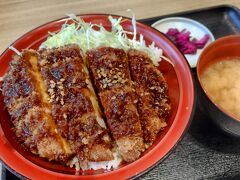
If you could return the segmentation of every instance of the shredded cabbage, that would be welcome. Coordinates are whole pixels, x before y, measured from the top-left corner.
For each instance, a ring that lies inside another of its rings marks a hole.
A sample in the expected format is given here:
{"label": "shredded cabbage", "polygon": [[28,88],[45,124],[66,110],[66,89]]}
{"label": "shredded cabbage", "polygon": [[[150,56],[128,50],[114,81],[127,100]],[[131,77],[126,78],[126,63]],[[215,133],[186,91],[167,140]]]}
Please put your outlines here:
{"label": "shredded cabbage", "polygon": [[[158,66],[158,64],[163,56],[162,49],[156,47],[153,41],[151,45],[147,46],[145,42],[144,38],[141,33],[138,41],[137,38],[136,20],[134,15],[132,12],[132,20],[133,32],[125,31],[121,25],[122,17],[116,19],[111,16],[107,17],[111,23],[112,27],[112,31],[107,31],[102,25],[87,23],[80,18],[73,14],[68,14],[69,18],[63,25],[59,33],[49,33],[50,35],[46,41],[41,44],[40,49],[45,48],[49,49],[51,48],[63,46],[69,44],[78,44],[81,49],[85,52],[90,49],[96,48],[100,46],[104,46],[116,48],[120,48],[126,50],[132,48],[140,50],[147,52],[152,60],[154,65]],[[68,24],[68,20],[72,20],[74,23]],[[132,35],[133,37],[131,40],[127,35]]]}

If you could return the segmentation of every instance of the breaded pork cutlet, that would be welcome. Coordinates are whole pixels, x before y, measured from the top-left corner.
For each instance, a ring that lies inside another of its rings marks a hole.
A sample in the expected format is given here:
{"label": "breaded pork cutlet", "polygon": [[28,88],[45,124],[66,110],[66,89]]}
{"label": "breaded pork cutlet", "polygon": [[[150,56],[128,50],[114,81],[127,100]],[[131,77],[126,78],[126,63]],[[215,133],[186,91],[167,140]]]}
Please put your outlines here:
{"label": "breaded pork cutlet", "polygon": [[170,112],[171,107],[169,98],[168,93],[168,87],[166,82],[161,72],[153,64],[151,60],[148,55],[144,52],[132,49],[128,51],[128,58],[130,67],[131,75],[138,98],[137,106],[140,117],[141,122],[144,133],[144,140],[147,145],[151,145],[154,141],[159,131],[166,126],[166,119]]}
{"label": "breaded pork cutlet", "polygon": [[96,96],[93,90],[89,77],[87,69],[84,64],[78,46],[72,45],[48,50],[44,49],[38,52],[31,50],[24,50],[21,57],[17,57],[11,62],[10,69],[5,78],[2,88],[5,103],[10,114],[16,134],[20,142],[24,144],[33,153],[50,160],[56,160],[71,165],[73,160],[76,166],[86,169],[88,168],[88,162],[99,162],[112,160],[114,159],[106,126],[102,118],[102,114],[99,107]]}
{"label": "breaded pork cutlet", "polygon": [[39,64],[41,73],[50,96],[49,103],[52,103],[52,115],[57,127],[58,132],[69,142],[71,148],[77,153],[77,157],[81,163],[91,161],[95,162],[112,160],[113,157],[110,145],[110,140],[108,135],[108,131],[104,122],[97,100],[97,98],[93,90],[91,82],[89,78],[88,71],[84,64],[80,49],[77,45],[67,45],[69,46],[51,49],[44,49],[39,52],[40,56]]}
{"label": "breaded pork cutlet", "polygon": [[22,143],[33,153],[50,160],[62,161],[65,162],[73,153],[67,141],[56,131],[57,127],[51,115],[51,104],[47,101],[48,95],[46,92],[46,88],[41,77],[39,74],[37,66],[38,54],[34,51],[26,50],[22,52],[22,57],[16,56],[10,65],[10,69],[5,78],[2,87],[2,92],[4,96],[4,101],[12,120],[17,138]]}
{"label": "breaded pork cutlet", "polygon": [[137,159],[144,150],[143,137],[141,126],[138,113],[136,107],[134,93],[131,84],[130,75],[126,53],[121,49],[116,49],[108,47],[103,47],[101,48],[94,49],[87,52],[87,61],[99,95],[106,117],[108,126],[116,142],[118,150],[121,155],[126,162],[131,162]]}

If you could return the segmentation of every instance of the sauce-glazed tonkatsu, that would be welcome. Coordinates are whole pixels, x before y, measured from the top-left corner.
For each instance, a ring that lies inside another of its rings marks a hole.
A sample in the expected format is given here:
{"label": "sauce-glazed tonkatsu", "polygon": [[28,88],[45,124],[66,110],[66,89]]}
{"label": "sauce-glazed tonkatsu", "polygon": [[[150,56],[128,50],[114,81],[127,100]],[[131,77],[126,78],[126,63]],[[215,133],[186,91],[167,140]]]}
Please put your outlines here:
{"label": "sauce-glazed tonkatsu", "polygon": [[103,163],[102,168],[116,168],[119,163],[119,158],[127,162],[132,162],[139,158],[148,147],[153,144],[159,132],[167,125],[166,119],[171,109],[168,94],[168,86],[161,72],[153,65],[151,60],[146,53],[133,49],[126,52],[121,49],[106,47],[96,48],[83,53],[77,45],[68,45],[63,47],[50,49],[42,49],[38,51],[30,50],[24,50],[21,56],[16,56],[10,65],[9,71],[5,77],[2,87],[5,103],[12,120],[16,136],[20,142],[33,153],[50,161],[54,160],[70,166],[75,165],[77,169],[95,169],[91,163]]}
{"label": "sauce-glazed tonkatsu", "polygon": [[119,152],[122,156],[125,161],[130,162],[136,160],[144,149],[143,139],[143,135],[138,112],[135,101],[134,90],[131,84],[130,73],[128,66],[128,61],[126,53],[120,49],[106,48],[102,48],[91,50],[87,52],[87,61],[89,64],[90,70],[93,75],[93,78],[96,86],[99,93],[100,100],[103,106],[107,121],[108,126],[118,147]]}
{"label": "sauce-glazed tonkatsu", "polygon": [[61,136],[67,140],[72,151],[76,152],[78,158],[82,163],[86,161],[91,161],[95,162],[112,160],[113,156],[110,148],[108,132],[101,113],[96,96],[93,90],[87,69],[80,54],[80,49],[76,46],[73,45],[51,50],[42,49],[39,53],[39,62],[40,74],[44,80],[44,84],[46,85],[49,96],[49,102],[52,107],[52,116],[58,128],[57,129]]}
{"label": "sauce-glazed tonkatsu", "polygon": [[144,134],[144,140],[147,145],[151,145],[154,141],[159,131],[167,125],[165,121],[170,112],[171,106],[170,108],[170,103],[168,95],[168,87],[166,82],[161,72],[153,65],[151,60],[146,53],[136,50],[129,50],[128,53],[129,64],[131,72],[132,78],[136,92],[138,100],[137,105]]}

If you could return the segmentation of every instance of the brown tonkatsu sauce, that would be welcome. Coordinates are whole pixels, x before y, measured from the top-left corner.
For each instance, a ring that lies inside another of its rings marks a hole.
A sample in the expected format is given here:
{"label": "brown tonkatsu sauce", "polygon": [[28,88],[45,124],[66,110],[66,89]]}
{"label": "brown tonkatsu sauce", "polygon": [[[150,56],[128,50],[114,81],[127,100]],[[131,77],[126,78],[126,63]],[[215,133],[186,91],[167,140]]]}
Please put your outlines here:
{"label": "brown tonkatsu sauce", "polygon": [[159,131],[166,126],[166,119],[169,114],[171,109],[170,104],[168,93],[168,87],[166,82],[162,74],[153,64],[151,60],[147,54],[143,52],[136,50],[128,50],[128,56],[131,73],[132,78],[138,99],[137,105],[139,114],[140,114],[140,118],[144,133],[144,139],[146,144],[151,145],[154,141]]}
{"label": "brown tonkatsu sauce", "polygon": [[[101,47],[87,51],[85,55],[77,45],[68,45],[63,47],[48,49],[42,49],[38,51],[30,50],[24,50],[21,57],[17,55],[10,65],[10,69],[5,78],[2,86],[2,90],[4,97],[4,101],[11,117],[16,135],[20,143],[27,147],[31,152],[52,161],[53,160],[70,165],[76,157],[82,166],[89,162],[94,162],[109,161],[114,159],[113,152],[115,147],[125,162],[132,162],[139,158],[144,150],[153,144],[159,132],[167,125],[166,121],[171,109],[168,93],[168,86],[161,72],[155,67],[147,54],[137,50],[130,50],[127,52],[121,49],[106,47]],[[103,106],[104,116],[100,108],[100,105]],[[93,83],[97,93],[97,97],[93,87]],[[106,126],[103,117],[106,118],[107,128]]]}
{"label": "brown tonkatsu sauce", "polygon": [[14,127],[15,132],[20,142],[22,142],[32,152],[48,159],[51,160],[61,161],[62,162],[67,160],[71,154],[71,152],[67,152],[64,148],[63,141],[64,141],[55,130],[55,124],[52,124],[52,120],[51,115],[49,109],[49,105],[44,102],[42,93],[40,87],[35,85],[41,80],[37,78],[34,65],[36,61],[38,56],[35,51],[30,51],[26,50],[22,52],[22,57],[15,57],[10,65],[10,69],[7,75],[4,80],[2,87],[2,91],[4,96],[4,101],[9,112],[11,116]]}
{"label": "brown tonkatsu sauce", "polygon": [[92,88],[87,69],[84,64],[79,47],[74,45],[70,45],[64,47],[48,50],[44,49],[38,52],[31,50],[26,50],[22,52],[22,57],[18,57],[11,63],[9,72],[4,79],[3,88],[4,101],[11,116],[14,124],[14,129],[19,140],[32,152],[51,161],[54,160],[67,163],[71,158],[76,157],[83,163],[91,161],[105,161],[112,160],[113,158],[108,131],[101,116],[102,115],[98,105],[96,96]]}
{"label": "brown tonkatsu sauce", "polygon": [[[58,130],[63,137],[67,139],[72,149],[78,152],[78,157],[82,160],[100,161],[105,160],[103,161],[111,160],[113,157],[109,148],[110,147],[109,143],[102,140],[103,136],[107,135],[108,130],[104,127],[101,127],[97,119],[97,114],[101,115],[100,109],[94,109],[93,99],[97,100],[94,92],[89,86],[91,82],[88,76],[88,73],[83,61],[80,50],[76,45],[62,47],[50,50],[40,50],[40,59],[39,64],[41,71],[41,73],[44,79],[50,95],[50,101],[52,104],[52,115],[58,127]],[[100,156],[95,156],[95,159],[90,158],[92,152],[93,153],[97,154],[99,152],[93,152],[91,150],[95,145],[102,146],[102,151],[107,155],[107,159]],[[95,106],[99,106],[96,103]]]}
{"label": "brown tonkatsu sauce", "polygon": [[93,76],[94,81],[97,88],[100,99],[103,106],[107,121],[108,126],[117,144],[119,153],[120,153],[125,161],[130,162],[136,160],[144,149],[141,126],[136,106],[134,103],[134,92],[131,85],[130,72],[128,66],[128,62],[126,53],[121,49],[112,48],[108,47],[104,47],[91,50],[87,52],[87,61],[88,61],[90,70]]}

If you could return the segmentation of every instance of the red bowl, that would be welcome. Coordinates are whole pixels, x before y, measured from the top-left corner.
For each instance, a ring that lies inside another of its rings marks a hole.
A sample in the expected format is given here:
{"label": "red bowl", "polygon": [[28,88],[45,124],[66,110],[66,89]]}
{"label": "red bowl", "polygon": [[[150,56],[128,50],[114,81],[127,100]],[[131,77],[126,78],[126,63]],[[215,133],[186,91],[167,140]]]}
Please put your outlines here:
{"label": "red bowl", "polygon": [[[168,120],[168,126],[159,135],[156,141],[139,159],[132,163],[124,164],[116,170],[108,171],[104,171],[100,170],[96,171],[88,171],[80,175],[75,175],[75,170],[49,161],[34,155],[22,147],[17,141],[14,134],[11,129],[12,125],[9,116],[4,106],[2,94],[0,97],[0,124],[0,157],[2,161],[12,169],[21,175],[31,179],[64,179],[68,178],[77,179],[77,178],[88,179],[96,178],[97,179],[112,179],[119,178],[124,179],[138,176],[142,174],[153,167],[169,153],[181,139],[186,131],[193,113],[195,99],[193,82],[190,69],[185,58],[175,46],[160,32],[146,25],[137,22],[137,33],[144,35],[146,43],[149,44],[153,42],[163,50],[165,56],[172,60],[173,66],[163,60],[160,63],[160,68],[169,86],[169,93],[172,106],[172,110]],[[27,48],[37,49],[40,45],[48,36],[48,32],[58,32],[67,18],[63,18],[43,25],[29,32],[14,42],[12,45],[19,50]],[[96,15],[79,15],[85,21],[103,25],[107,29],[111,29],[111,25],[108,19],[109,15],[101,14]],[[0,56],[0,76],[3,76],[7,72],[9,63],[15,53],[8,49]],[[130,18],[123,18],[122,25],[125,30],[133,31]],[[119,16],[112,15],[113,17],[118,18]]]}
{"label": "red bowl", "polygon": [[199,84],[201,87],[200,96],[201,96],[200,100],[207,113],[216,125],[220,127],[223,131],[230,135],[240,138],[240,119],[235,117],[231,114],[225,110],[215,102],[214,103],[213,99],[208,93],[205,89],[202,82],[201,81],[201,76],[206,69],[213,64],[221,61],[224,59],[229,59],[237,57],[240,57],[240,53],[239,49],[240,45],[240,35],[230,35],[218,39],[206,47],[199,58],[197,66],[197,75]]}

